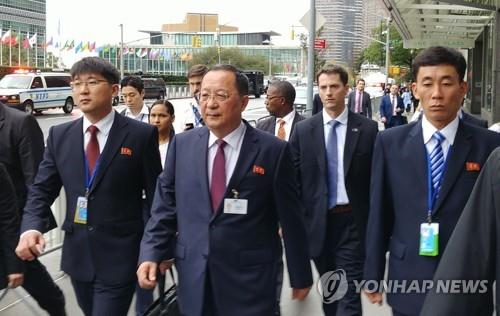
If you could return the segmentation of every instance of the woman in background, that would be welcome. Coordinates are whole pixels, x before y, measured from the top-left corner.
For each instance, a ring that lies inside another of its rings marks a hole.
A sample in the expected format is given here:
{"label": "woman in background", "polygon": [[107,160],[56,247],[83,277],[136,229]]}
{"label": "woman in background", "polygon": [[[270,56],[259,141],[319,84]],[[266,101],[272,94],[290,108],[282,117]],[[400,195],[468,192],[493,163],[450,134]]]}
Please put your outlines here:
{"label": "woman in background", "polygon": [[164,168],[169,145],[175,133],[173,125],[175,118],[173,105],[167,100],[158,100],[153,103],[150,109],[149,121],[151,125],[156,126],[158,130],[159,140],[159,148],[161,159],[162,167]]}

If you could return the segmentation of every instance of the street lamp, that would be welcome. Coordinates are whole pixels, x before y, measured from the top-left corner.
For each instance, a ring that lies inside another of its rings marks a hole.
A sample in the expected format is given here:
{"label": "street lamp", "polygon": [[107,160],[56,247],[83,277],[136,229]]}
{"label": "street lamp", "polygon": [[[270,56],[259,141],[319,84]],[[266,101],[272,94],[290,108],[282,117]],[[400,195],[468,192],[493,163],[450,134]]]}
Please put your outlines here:
{"label": "street lamp", "polygon": [[124,67],[123,52],[124,48],[123,35],[123,24],[119,24],[121,36],[120,45],[121,46],[120,53],[120,78],[123,78],[124,76]]}
{"label": "street lamp", "polygon": [[272,43],[270,39],[272,37],[269,37],[269,39],[264,40],[262,43],[269,46],[269,55],[268,60],[269,58],[269,63],[268,76],[271,77],[272,71]]}

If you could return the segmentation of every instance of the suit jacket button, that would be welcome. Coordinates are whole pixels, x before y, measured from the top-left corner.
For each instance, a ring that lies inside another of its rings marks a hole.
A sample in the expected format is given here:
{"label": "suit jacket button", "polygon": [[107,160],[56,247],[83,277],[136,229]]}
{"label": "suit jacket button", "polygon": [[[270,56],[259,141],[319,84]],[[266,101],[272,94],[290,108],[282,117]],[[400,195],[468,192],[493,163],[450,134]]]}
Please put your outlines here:
{"label": "suit jacket button", "polygon": [[92,232],[96,229],[92,226],[88,226],[87,228],[89,232]]}

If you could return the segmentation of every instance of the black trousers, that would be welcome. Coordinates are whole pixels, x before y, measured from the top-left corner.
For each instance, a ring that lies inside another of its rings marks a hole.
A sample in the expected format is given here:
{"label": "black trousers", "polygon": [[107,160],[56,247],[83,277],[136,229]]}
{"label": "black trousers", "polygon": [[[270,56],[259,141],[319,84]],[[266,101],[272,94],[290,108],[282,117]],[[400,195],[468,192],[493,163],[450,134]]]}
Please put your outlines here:
{"label": "black trousers", "polygon": [[71,280],[76,296],[78,304],[86,316],[100,316],[123,315],[127,315],[131,302],[135,288],[136,282],[135,280],[130,282],[119,284],[105,284],[102,280],[96,279],[90,282],[80,281],[71,278]]}
{"label": "black trousers", "polygon": [[43,264],[38,261],[38,259],[31,261],[26,261],[25,268],[23,288],[37,301],[38,305],[52,316],[66,315],[65,308],[65,299],[62,291],[54,282]]}
{"label": "black trousers", "polygon": [[335,271],[340,269],[344,270],[347,281],[347,293],[340,299],[330,303],[323,303],[323,310],[326,316],[355,316],[362,315],[361,294],[356,292],[356,287],[353,281],[361,282],[363,271],[364,258],[355,223],[351,212],[328,215],[327,231],[323,250],[320,256],[313,259],[320,276],[331,271]]}

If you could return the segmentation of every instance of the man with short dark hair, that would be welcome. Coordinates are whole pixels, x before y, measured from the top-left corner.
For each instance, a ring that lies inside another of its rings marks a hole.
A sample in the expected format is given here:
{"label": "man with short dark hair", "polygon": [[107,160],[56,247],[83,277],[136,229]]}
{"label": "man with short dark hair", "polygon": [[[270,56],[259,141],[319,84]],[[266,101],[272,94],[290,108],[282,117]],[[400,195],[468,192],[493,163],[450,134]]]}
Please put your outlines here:
{"label": "man with short dark hair", "polygon": [[[388,304],[392,307],[394,315],[419,315],[427,289],[425,281],[432,281],[437,266],[474,185],[480,170],[493,149],[500,145],[500,136],[493,132],[464,123],[457,116],[467,89],[467,84],[464,80],[466,61],[460,52],[449,47],[435,46],[421,51],[414,60],[412,66],[414,81],[412,88],[423,109],[422,119],[416,123],[380,132],[375,145],[372,172],[370,211],[367,232],[366,258],[364,276],[366,284],[383,282],[386,268],[386,252],[389,251],[388,264],[388,282],[394,284],[406,283],[407,287],[394,289],[387,293]],[[372,303],[382,303],[382,286],[365,288],[368,297]],[[422,291],[415,291],[409,287],[410,282]]]}
{"label": "man with short dark hair", "polygon": [[256,128],[270,133],[283,140],[289,140],[294,130],[296,123],[304,119],[297,111],[295,111],[293,106],[296,94],[295,89],[292,84],[287,81],[275,81],[269,85],[265,101],[266,107],[269,112],[271,117],[258,122]]}
{"label": "man with short dark hair", "polygon": [[382,97],[380,107],[380,114],[381,120],[385,127],[387,129],[405,124],[405,118],[401,115],[404,111],[404,106],[403,99],[399,95],[399,90],[398,85],[392,84],[390,87],[390,93]]}
{"label": "man with short dark hair", "polygon": [[45,153],[27,200],[21,226],[22,233],[16,252],[22,260],[33,260],[43,252],[45,240],[42,234],[53,228],[53,217],[50,207],[64,185],[67,200],[66,215],[61,228],[65,233],[60,268],[69,275],[80,307],[85,315],[127,315],[137,280],[135,276],[140,242],[144,228],[143,215],[143,191],[146,196],[146,206],[150,208],[157,177],[161,170],[157,130],[152,126],[124,117],[113,110],[111,100],[118,92],[119,73],[115,67],[107,61],[97,57],[86,57],[75,63],[71,69],[73,96],[83,114],[80,119],[52,127],[49,132]]}
{"label": "man with short dark hair", "polygon": [[202,64],[192,65],[187,75],[191,94],[192,94],[192,99],[188,108],[186,108],[184,115],[184,126],[181,127],[187,130],[204,126],[205,124],[201,115],[199,103],[199,95],[202,81],[203,77],[208,70],[207,66]]}
{"label": "man with short dark hair", "polygon": [[122,96],[127,108],[121,112],[121,114],[133,119],[146,123],[149,123],[149,111],[148,107],[144,103],[144,94],[145,96],[144,84],[142,80],[139,76],[127,76],[122,79],[120,83]]}
{"label": "man with short dark hair", "polygon": [[282,255],[282,245],[278,233],[278,221],[281,225],[293,295],[294,299],[304,299],[308,294],[312,281],[305,231],[293,165],[288,144],[267,133],[254,129],[242,119],[242,113],[248,103],[248,78],[231,65],[216,65],[204,75],[200,96],[201,113],[207,126],[176,135],[168,151],[165,171],[159,176],[152,213],[141,244],[140,265],[136,274],[142,287],[151,288],[156,284],[156,275],[159,263],[174,256],[179,277],[178,288],[178,300],[181,314],[192,316],[227,315],[250,316],[273,315],[276,309],[276,283],[278,268]]}
{"label": "man with short dark hair", "polygon": [[348,98],[348,107],[352,112],[360,114],[368,118],[372,119],[372,112],[370,95],[365,91],[365,80],[361,78],[357,80],[356,89],[349,93]]}
{"label": "man with short dark hair", "polygon": [[335,302],[329,300],[331,278],[322,278],[323,294],[323,308],[325,315],[362,315],[362,310],[360,293],[356,293],[355,281],[361,282],[364,258],[364,238],[369,206],[369,190],[371,162],[374,141],[378,131],[376,122],[352,111],[345,105],[345,99],[348,89],[348,75],[344,68],[334,65],[327,65],[318,72],[317,79],[319,92],[323,105],[322,111],[312,117],[298,123],[295,132],[292,136],[291,143],[295,159],[295,166],[299,173],[300,194],[305,210],[305,219],[309,242],[310,254],[320,275],[335,271],[343,271],[342,275],[347,282],[346,296]]}

